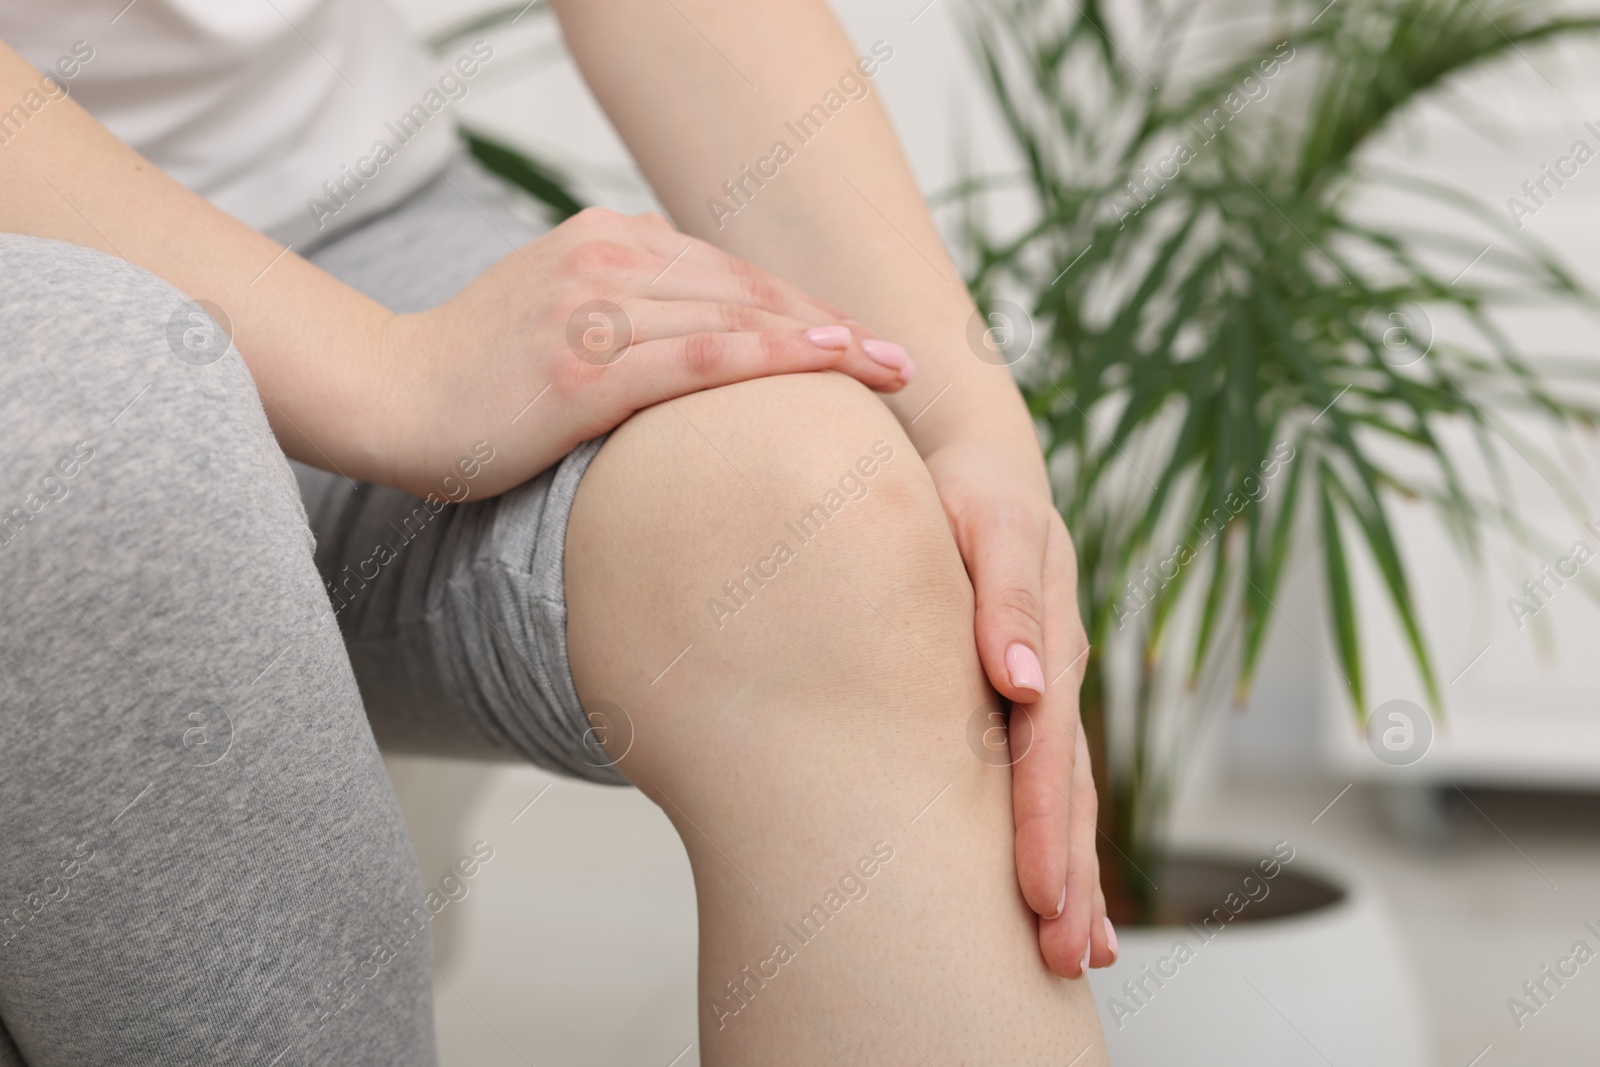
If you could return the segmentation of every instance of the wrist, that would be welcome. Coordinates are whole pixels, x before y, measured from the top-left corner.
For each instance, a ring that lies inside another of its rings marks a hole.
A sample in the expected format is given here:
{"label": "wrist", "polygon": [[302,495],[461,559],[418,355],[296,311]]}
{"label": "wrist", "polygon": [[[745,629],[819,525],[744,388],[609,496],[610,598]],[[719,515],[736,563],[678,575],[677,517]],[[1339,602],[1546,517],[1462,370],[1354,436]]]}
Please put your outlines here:
{"label": "wrist", "polygon": [[404,375],[388,364],[384,338],[395,315],[382,305],[325,274],[298,256],[287,255],[257,287],[220,292],[216,299],[233,314],[234,341],[250,371],[272,430],[284,452],[293,459],[355,479],[393,485],[394,436],[391,431],[395,388]]}
{"label": "wrist", "polygon": [[1032,416],[1008,367],[984,363],[966,352],[945,343],[928,345],[917,350],[923,373],[905,390],[884,399],[896,413],[918,453],[925,457],[946,449],[976,447],[1007,456],[1006,465],[1015,472],[1026,473],[1041,489],[1048,490],[1043,458]]}
{"label": "wrist", "polygon": [[427,491],[429,456],[419,453],[419,445],[431,438],[424,423],[430,396],[435,404],[440,400],[437,387],[428,379],[426,353],[437,350],[437,340],[432,337],[431,323],[427,313],[398,314],[385,310],[383,315],[362,325],[366,338],[359,348],[359,356],[350,361],[352,369],[350,446],[359,452],[363,464],[370,472],[364,479],[423,496]]}
{"label": "wrist", "polygon": [[[966,402],[953,404],[940,421],[924,428],[927,418],[920,418],[907,430],[913,444],[930,468],[958,460],[963,466],[984,468],[995,479],[1021,485],[1051,500],[1052,494],[1045,461],[1036,431],[1019,394],[1014,393],[1016,404],[976,405]],[[958,386],[952,387],[940,402],[951,399]]]}

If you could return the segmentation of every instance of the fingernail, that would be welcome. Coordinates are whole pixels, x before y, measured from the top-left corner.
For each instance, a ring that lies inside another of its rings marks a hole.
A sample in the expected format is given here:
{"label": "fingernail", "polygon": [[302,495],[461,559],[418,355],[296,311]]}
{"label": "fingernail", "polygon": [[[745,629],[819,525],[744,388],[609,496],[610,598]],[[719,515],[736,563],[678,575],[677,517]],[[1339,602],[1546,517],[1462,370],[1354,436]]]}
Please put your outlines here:
{"label": "fingernail", "polygon": [[861,340],[861,347],[872,360],[893,370],[902,370],[910,363],[907,351],[901,346],[893,342],[875,338]]}
{"label": "fingernail", "polygon": [[1092,946],[1092,940],[1086,947],[1080,965],[1080,969],[1081,975],[1086,975],[1089,968],[1089,963]]}
{"label": "fingernail", "polygon": [[900,378],[903,383],[908,384],[917,376],[917,368],[915,362],[910,360],[908,356],[906,364],[900,371]]}
{"label": "fingernail", "polygon": [[852,333],[848,327],[840,325],[819,327],[807,330],[804,335],[809,342],[820,348],[835,350],[842,350],[848,347],[852,338]]}
{"label": "fingernail", "polygon": [[1012,685],[1018,688],[1028,689],[1042,695],[1045,689],[1041,665],[1035,653],[1025,645],[1019,642],[1009,646],[1005,655],[1006,664]]}
{"label": "fingernail", "polygon": [[1066,896],[1066,886],[1063,885],[1057,904],[1055,911],[1045,918],[1053,919],[1058,917],[1063,913]]}
{"label": "fingernail", "polygon": [[1112,955],[1112,962],[1115,962],[1118,956],[1118,942],[1116,933],[1113,925],[1109,918],[1105,917],[1103,919],[1108,947]]}

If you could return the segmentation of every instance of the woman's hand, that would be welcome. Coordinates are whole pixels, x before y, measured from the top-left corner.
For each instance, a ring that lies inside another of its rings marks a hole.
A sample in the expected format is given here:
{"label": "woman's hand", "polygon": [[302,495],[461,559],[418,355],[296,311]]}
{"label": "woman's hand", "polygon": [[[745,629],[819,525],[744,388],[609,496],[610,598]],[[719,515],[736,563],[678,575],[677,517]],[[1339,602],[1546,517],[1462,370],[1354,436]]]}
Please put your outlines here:
{"label": "woman's hand", "polygon": [[490,496],[540,473],[579,443],[615,428],[636,411],[681,395],[761,376],[835,368],[882,392],[898,391],[915,372],[903,349],[849,320],[838,309],[705,242],[683,235],[659,215],[631,216],[590,208],[498,262],[438,309],[392,319],[382,341],[376,376],[385,384],[375,404],[369,436],[374,462],[387,464],[382,481],[422,494],[432,490],[480,440],[493,446],[497,460],[474,479],[474,489]]}
{"label": "woman's hand", "polygon": [[1078,692],[1089,650],[1076,602],[1076,560],[1068,531],[1032,468],[992,445],[951,442],[925,456],[976,593],[975,635],[981,662],[993,687],[1013,702],[1009,727],[1012,765],[1016,863],[1020,887],[1029,906],[1041,916],[1040,947],[1049,968],[1060,976],[1079,977],[1089,966],[1106,966],[1116,958],[1099,879],[1095,844],[1097,803],[1087,748],[1078,713]]}

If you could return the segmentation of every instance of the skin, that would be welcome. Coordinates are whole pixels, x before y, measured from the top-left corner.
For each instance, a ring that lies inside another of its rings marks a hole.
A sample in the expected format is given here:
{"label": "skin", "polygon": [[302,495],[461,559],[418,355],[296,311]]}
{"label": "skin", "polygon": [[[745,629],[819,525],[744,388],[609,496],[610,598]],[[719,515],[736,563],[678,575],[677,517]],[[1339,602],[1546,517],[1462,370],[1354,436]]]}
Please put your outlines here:
{"label": "skin", "polygon": [[[819,0],[708,1],[560,0],[553,4],[583,73],[674,221],[591,211],[507,257],[450,302],[418,315],[396,316],[178,186],[105,131],[70,99],[52,101],[0,150],[0,229],[101,248],[225,308],[282,447],[294,458],[357,478],[425,493],[488,416],[507,419],[548,386],[554,395],[497,462],[485,493],[507,489],[542,470],[578,441],[622,424],[585,481],[573,523],[625,541],[627,492],[639,494],[616,455],[644,467],[664,423],[697,415],[746,428],[740,447],[767,457],[785,411],[806,411],[849,446],[784,475],[779,501],[805,503],[859,453],[858,438],[900,432],[905,451],[890,529],[923,547],[909,554],[859,533],[854,543],[874,549],[889,602],[923,581],[946,591],[935,609],[909,602],[898,622],[911,644],[944,643],[948,692],[908,700],[904,670],[884,668],[892,687],[857,709],[800,686],[771,724],[791,743],[789,765],[839,775],[839,745],[807,749],[799,724],[896,713],[910,762],[859,790],[836,813],[897,810],[936,777],[953,783],[955,830],[921,852],[929,870],[964,870],[958,893],[939,903],[938,883],[908,881],[901,902],[907,923],[887,923],[877,957],[903,983],[943,976],[916,999],[929,1027],[978,1059],[1023,1063],[1098,1039],[1085,986],[1057,982],[1114,959],[1094,855],[1095,797],[1078,721],[1077,694],[1086,644],[1076,611],[1074,551],[1054,506],[1033,429],[1009,371],[976,358],[966,341],[974,308],[927,212],[875,93],[849,103],[734,217],[719,227],[704,204],[856,64],[857,51]],[[718,888],[685,815],[685,839],[703,885],[702,916],[726,928],[701,977],[747,952],[738,939],[844,869],[845,837],[770,858],[776,881],[800,895],[746,907]],[[625,593],[593,577],[596,562],[580,548],[571,554],[570,597],[595,616],[572,621],[573,664],[586,699],[609,663],[602,645],[627,631],[615,614]],[[565,331],[573,310],[591,298],[618,302],[640,331],[626,358],[602,368],[572,357]],[[641,747],[628,759],[688,788],[696,754],[659,726],[674,720],[616,674],[639,719]],[[966,752],[966,717],[984,698],[983,681],[1012,702],[1011,746],[1028,754],[1001,775]],[[830,980],[783,1015],[794,1039],[827,1018],[840,1055],[871,1047],[862,1020],[841,1011],[848,989]],[[863,615],[837,631],[854,639],[837,647],[822,639],[833,624],[795,606],[807,671],[875,648],[885,662]],[[1005,990],[1001,1010],[1026,1015],[1022,1043],[969,1044],[960,1025],[980,988]],[[681,553],[731,543],[733,518],[708,531],[687,526],[659,563],[704,578]],[[0,94],[15,100],[38,84],[38,74],[0,45]],[[746,813],[723,828],[736,839],[772,816],[735,794],[705,801]],[[872,359],[863,343],[883,336],[910,350],[915,376]],[[808,342],[807,329],[845,324],[844,348]],[[784,644],[770,633],[740,662],[772,662]],[[755,1062],[759,1045],[733,1043],[720,1062]],[[725,491],[703,482],[695,498],[712,515]],[[704,453],[671,469],[706,476],[713,459]],[[837,395],[812,385],[846,375],[860,383]],[[945,962],[935,969],[905,945],[925,944]],[[663,293],[650,284],[686,248]],[[680,684],[693,696],[697,675],[686,659]],[[679,714],[683,735],[708,737]],[[710,695],[728,677],[697,682]],[[1019,930],[1035,948],[1019,954]]]}

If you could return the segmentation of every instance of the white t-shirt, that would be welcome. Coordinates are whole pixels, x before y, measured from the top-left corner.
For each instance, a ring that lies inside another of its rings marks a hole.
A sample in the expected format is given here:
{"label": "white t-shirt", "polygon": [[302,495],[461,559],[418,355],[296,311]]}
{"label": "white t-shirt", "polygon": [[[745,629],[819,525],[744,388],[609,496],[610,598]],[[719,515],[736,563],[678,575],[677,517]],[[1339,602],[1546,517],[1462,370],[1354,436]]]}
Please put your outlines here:
{"label": "white t-shirt", "polygon": [[[451,103],[463,97],[493,50],[483,42],[445,60],[432,60],[412,40],[382,0],[21,0],[0,0],[0,38],[62,87],[112,132],[176,180],[258,230],[301,248],[391,205],[438,173],[457,149]],[[19,114],[0,112],[0,136],[22,136]]]}

